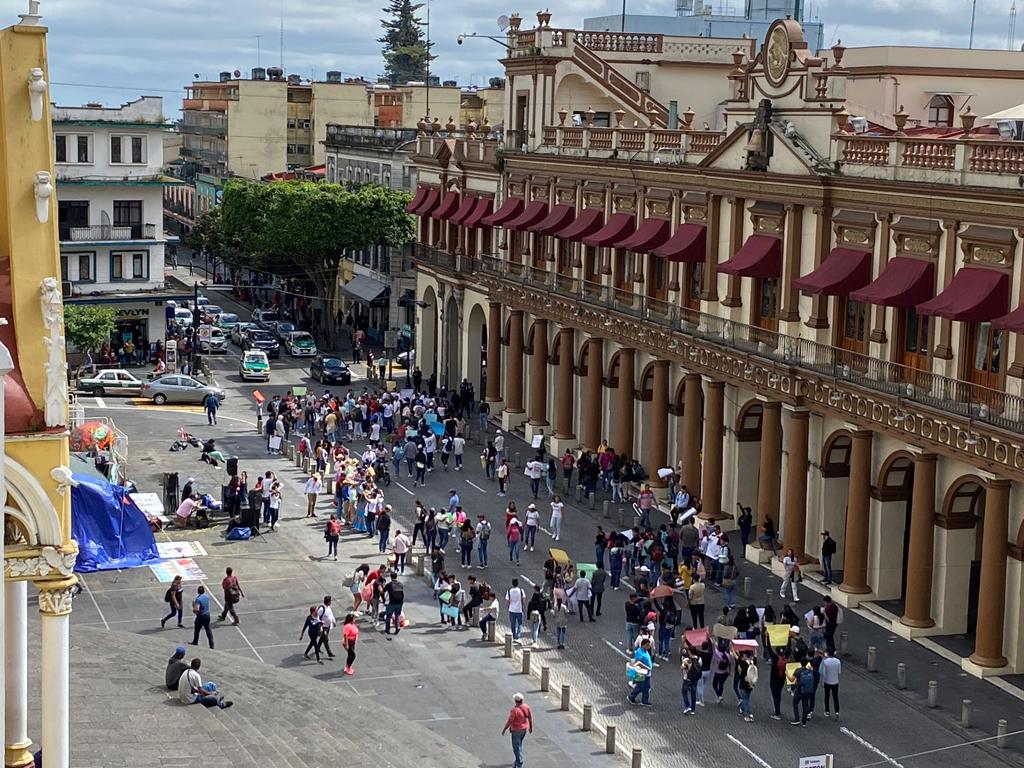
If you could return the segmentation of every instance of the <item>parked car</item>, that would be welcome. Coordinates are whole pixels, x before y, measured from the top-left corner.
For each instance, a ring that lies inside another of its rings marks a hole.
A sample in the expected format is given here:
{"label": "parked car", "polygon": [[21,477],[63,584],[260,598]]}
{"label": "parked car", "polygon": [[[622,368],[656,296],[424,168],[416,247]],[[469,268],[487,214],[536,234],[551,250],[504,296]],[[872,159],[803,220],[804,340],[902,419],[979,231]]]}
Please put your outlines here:
{"label": "parked car", "polygon": [[208,297],[200,294],[196,301],[197,306],[201,308],[202,307],[209,305],[210,302]]}
{"label": "parked car", "polygon": [[247,322],[238,322],[231,330],[229,335],[230,341],[239,346],[243,346],[245,335],[251,330],[257,327],[255,323]]}
{"label": "parked car", "polygon": [[137,394],[141,392],[143,382],[128,371],[121,369],[108,369],[94,372],[84,377],[79,378],[77,386],[78,390],[100,396],[111,394]]}
{"label": "parked car", "polygon": [[216,324],[223,330],[228,333],[239,323],[239,318],[236,313],[223,312],[218,316]]}
{"label": "parked car", "polygon": [[311,377],[317,380],[322,384],[336,383],[348,385],[352,382],[351,371],[343,361],[337,358],[321,355],[317,355],[312,362],[310,368]]}
{"label": "parked car", "polygon": [[197,328],[197,346],[200,353],[210,353],[227,352],[227,337],[222,329],[216,326],[205,324]]}
{"label": "parked car", "polygon": [[263,351],[271,358],[276,358],[280,356],[281,344],[269,333],[257,328],[252,328],[245,335],[242,345],[243,350],[248,350],[253,349]]}
{"label": "parked car", "polygon": [[416,350],[414,349],[408,351],[400,353],[394,357],[394,366],[402,368],[415,368]]}
{"label": "parked car", "polygon": [[278,339],[283,342],[287,340],[289,334],[298,330],[294,323],[287,321],[277,321],[274,332]]}
{"label": "parked car", "polygon": [[269,360],[266,353],[260,350],[248,350],[243,353],[239,363],[239,373],[243,381],[256,380],[269,381],[271,372]]}
{"label": "parked car", "polygon": [[306,356],[311,357],[317,355],[317,350],[315,342],[310,333],[303,331],[291,332],[285,342],[285,346],[291,356]]}
{"label": "parked car", "polygon": [[174,374],[163,376],[151,382],[142,384],[141,395],[157,405],[168,403],[201,404],[208,393],[213,393],[219,401],[223,401],[226,395],[225,391],[220,388],[206,385],[191,377]]}
{"label": "parked car", "polygon": [[219,315],[224,311],[221,306],[209,304],[202,308],[202,312],[203,322],[210,324],[216,324]]}
{"label": "parked car", "polygon": [[252,320],[257,323],[258,323],[268,320],[276,320],[280,319],[279,313],[275,310],[269,309],[255,309],[252,314]]}

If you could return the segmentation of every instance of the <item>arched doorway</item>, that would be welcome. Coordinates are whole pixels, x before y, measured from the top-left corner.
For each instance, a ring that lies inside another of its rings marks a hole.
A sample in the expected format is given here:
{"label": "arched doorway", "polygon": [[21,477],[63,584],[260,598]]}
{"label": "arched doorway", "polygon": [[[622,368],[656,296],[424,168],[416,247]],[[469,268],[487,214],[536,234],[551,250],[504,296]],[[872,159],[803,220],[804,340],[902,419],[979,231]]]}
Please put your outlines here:
{"label": "arched doorway", "polygon": [[[760,510],[755,509],[757,505],[763,413],[762,403],[753,399],[742,406],[737,417],[735,427],[737,446],[737,466],[746,470],[737,473],[736,501],[744,507],[752,507],[755,521],[760,519]],[[770,510],[777,526],[779,521],[776,510]]]}
{"label": "arched doorway", "polygon": [[914,467],[912,455],[900,450],[888,456],[880,468],[877,485],[870,491],[874,502],[871,507],[868,572],[868,582],[871,587],[876,601],[889,601],[887,608],[902,616],[905,596],[910,523],[912,504]]}
{"label": "arched doorway", "polygon": [[[841,583],[843,566],[846,519],[852,438],[848,430],[839,430],[831,434],[823,444],[819,466],[822,479],[821,488],[821,498],[816,510],[809,506],[807,530],[817,532],[828,531],[837,544],[837,550],[832,560],[833,583]],[[822,538],[819,534],[813,553],[820,558],[820,551]],[[812,516],[817,513],[820,517],[813,521]]]}
{"label": "arched doorway", "polygon": [[444,357],[444,369],[441,381],[446,387],[457,387],[462,378],[461,363],[461,332],[462,322],[459,303],[454,296],[449,296],[445,305],[444,320],[444,340],[445,344]]}
{"label": "arched doorway", "polygon": [[486,316],[481,304],[474,304],[469,314],[467,329],[465,375],[477,392],[478,397],[482,397],[486,390],[486,351],[487,339]]}
{"label": "arched doorway", "polygon": [[424,289],[422,300],[425,306],[419,306],[419,331],[417,341],[417,352],[415,365],[419,367],[425,380],[437,372],[438,336],[438,303],[436,294],[433,288],[429,286]]}
{"label": "arched doorway", "polygon": [[[959,584],[948,585],[945,592],[948,606],[961,608],[963,618],[951,617],[954,625],[959,624],[969,636],[974,634],[977,624],[978,600],[980,589],[981,555],[984,527],[985,485],[981,479],[973,475],[965,475],[954,481],[947,490],[937,524],[949,534],[955,532],[960,534],[957,546],[946,545],[946,568],[960,574]],[[962,577],[965,569],[969,574],[967,580]]]}

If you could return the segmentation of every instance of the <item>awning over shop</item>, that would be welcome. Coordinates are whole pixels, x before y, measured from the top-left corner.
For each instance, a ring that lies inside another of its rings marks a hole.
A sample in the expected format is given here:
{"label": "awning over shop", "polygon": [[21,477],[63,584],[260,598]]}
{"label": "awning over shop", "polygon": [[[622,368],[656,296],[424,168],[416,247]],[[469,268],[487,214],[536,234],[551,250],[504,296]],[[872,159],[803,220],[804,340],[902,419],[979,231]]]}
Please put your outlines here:
{"label": "awning over shop", "polygon": [[504,224],[505,228],[515,231],[524,231],[539,223],[547,216],[548,210],[547,203],[542,201],[533,201],[528,204],[520,215],[508,221]]}
{"label": "awning over shop", "polygon": [[483,219],[481,223],[485,226],[501,226],[516,217],[522,212],[524,205],[523,199],[518,197],[509,197],[504,202],[498,211]]}
{"label": "awning over shop", "polygon": [[648,253],[668,240],[671,232],[671,225],[668,220],[657,218],[648,218],[641,221],[635,232],[619,242],[615,243],[615,247],[626,249],[639,253]]}
{"label": "awning over shop", "polygon": [[698,262],[704,260],[706,252],[706,226],[694,223],[683,223],[665,243],[653,249],[652,253],[667,260],[677,262]]}
{"label": "awning over shop", "polygon": [[870,282],[871,268],[869,251],[839,247],[832,249],[823,262],[813,271],[793,281],[793,286],[804,293],[837,296],[848,296],[850,292],[864,287]]}
{"label": "awning over shop", "polygon": [[435,210],[431,214],[432,218],[439,220],[448,220],[459,210],[461,199],[459,193],[453,191],[449,191]]}
{"label": "awning over shop", "polygon": [[572,224],[575,218],[575,210],[573,206],[564,204],[560,204],[551,208],[546,217],[539,222],[527,228],[542,235],[550,235],[559,236],[562,231]]}
{"label": "awning over shop", "polygon": [[1009,277],[1007,273],[995,270],[978,267],[965,267],[958,271],[945,289],[938,295],[917,307],[917,313],[927,315],[935,315],[952,320],[968,322],[986,322],[1005,315],[1008,309],[1009,297]]}
{"label": "awning over shop", "polygon": [[925,260],[898,256],[889,260],[881,274],[872,282],[865,287],[850,293],[850,298],[856,301],[880,305],[911,308],[929,300],[934,294],[934,263]]}
{"label": "awning over shop", "polygon": [[436,189],[429,189],[426,197],[419,207],[416,209],[415,214],[419,216],[429,216],[433,210],[437,207],[440,201],[440,192]]}
{"label": "awning over shop", "polygon": [[466,219],[475,208],[478,198],[474,196],[465,196],[462,200],[461,204],[457,212],[450,218],[450,223],[457,225],[462,225]]}
{"label": "awning over shop", "polygon": [[479,198],[474,209],[461,224],[465,227],[474,228],[483,226],[482,222],[485,218],[490,217],[493,211],[493,200],[489,198]]}
{"label": "awning over shop", "polygon": [[423,204],[430,189],[424,186],[420,186],[411,202],[406,207],[406,213],[415,214],[419,206]]}
{"label": "awning over shop", "polygon": [[759,234],[754,234],[749,237],[732,258],[719,265],[719,271],[726,274],[758,278],[777,278],[781,277],[782,267],[781,240],[775,236]]}
{"label": "awning over shop", "polygon": [[365,275],[356,275],[354,278],[342,286],[341,291],[358,300],[369,303],[379,297],[387,288],[386,284],[372,277]]}
{"label": "awning over shop", "polygon": [[582,240],[597,232],[602,228],[604,220],[602,210],[595,208],[587,208],[580,212],[573,222],[560,232],[557,236],[569,240]]}
{"label": "awning over shop", "polygon": [[585,244],[597,247],[607,247],[619,242],[632,234],[635,228],[635,218],[633,214],[625,213],[615,213],[610,216],[607,223],[600,230],[589,236],[582,239]]}
{"label": "awning over shop", "polygon": [[992,321],[992,327],[1017,333],[1024,334],[1024,303],[1012,311]]}

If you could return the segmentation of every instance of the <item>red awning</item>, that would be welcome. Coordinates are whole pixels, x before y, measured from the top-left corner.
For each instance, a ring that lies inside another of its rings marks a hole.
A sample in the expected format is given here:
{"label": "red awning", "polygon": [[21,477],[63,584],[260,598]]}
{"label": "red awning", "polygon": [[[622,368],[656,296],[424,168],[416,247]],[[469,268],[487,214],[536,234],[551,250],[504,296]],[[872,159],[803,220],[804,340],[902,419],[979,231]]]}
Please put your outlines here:
{"label": "red awning", "polygon": [[461,199],[459,193],[451,191],[446,193],[438,207],[431,213],[432,218],[440,220],[448,220],[458,211]]}
{"label": "red awning", "polygon": [[760,278],[777,278],[781,276],[782,266],[781,240],[775,236],[759,234],[755,234],[750,236],[732,258],[718,266],[720,272],[733,275]]}
{"label": "red awning", "polygon": [[1014,310],[992,321],[992,327],[1005,330],[1020,334],[1024,334],[1024,304],[1021,304]]}
{"label": "red awning", "polygon": [[639,253],[649,253],[655,248],[663,244],[669,239],[671,224],[666,219],[649,218],[641,221],[635,232],[621,241],[615,243],[615,247],[626,249]]}
{"label": "red awning", "polygon": [[889,260],[881,274],[872,282],[863,288],[850,292],[850,298],[856,301],[880,305],[910,308],[923,303],[934,295],[934,266],[933,262],[913,258],[897,256]]}
{"label": "red awning", "polygon": [[575,218],[575,211],[574,206],[563,204],[553,206],[547,215],[544,219],[528,228],[531,231],[537,232],[542,235],[555,235],[559,236],[562,231],[572,224]]}
{"label": "red awning", "polygon": [[482,226],[482,220],[490,216],[493,211],[493,199],[489,198],[479,198],[474,209],[461,224],[465,227],[474,228]]}
{"label": "red awning", "polygon": [[586,208],[576,217],[574,221],[557,235],[562,238],[569,240],[582,240],[592,235],[600,230],[604,223],[602,210],[595,208]]}
{"label": "red awning", "polygon": [[523,231],[528,229],[532,226],[539,223],[547,216],[548,210],[547,203],[542,201],[533,201],[528,204],[520,215],[504,223],[505,228],[515,231]]}
{"label": "red awning", "polygon": [[804,293],[837,296],[847,296],[852,291],[864,287],[870,282],[871,276],[870,252],[842,247],[835,247],[815,270],[793,281],[793,286]]}
{"label": "red awning", "polygon": [[615,213],[610,216],[607,223],[600,230],[589,236],[582,239],[585,244],[597,247],[610,246],[623,240],[633,233],[635,226],[635,218],[633,214],[623,213]]}
{"label": "red awning", "polygon": [[417,190],[416,194],[410,203],[406,207],[406,212],[412,214],[416,213],[417,209],[425,200],[429,192],[429,188],[421,185]]}
{"label": "red awning", "polygon": [[483,226],[501,226],[516,217],[522,212],[524,205],[523,199],[518,197],[510,197],[505,200],[500,209],[482,221]]}
{"label": "red awning", "polygon": [[457,225],[462,225],[464,221],[474,209],[479,198],[467,195],[463,199],[458,211],[450,218],[450,223]]}
{"label": "red awning", "polygon": [[986,322],[1005,315],[1008,309],[1009,297],[1009,277],[1007,273],[995,270],[977,267],[965,267],[958,271],[945,289],[938,295],[917,307],[917,313],[927,315],[935,315],[952,320],[968,322]]}
{"label": "red awning", "polygon": [[704,260],[706,252],[706,227],[700,224],[692,223],[683,223],[665,243],[655,248],[651,252],[658,256],[674,262],[698,262]]}
{"label": "red awning", "polygon": [[422,203],[416,210],[416,215],[426,217],[435,209],[440,201],[440,192],[436,189],[429,189],[427,195]]}

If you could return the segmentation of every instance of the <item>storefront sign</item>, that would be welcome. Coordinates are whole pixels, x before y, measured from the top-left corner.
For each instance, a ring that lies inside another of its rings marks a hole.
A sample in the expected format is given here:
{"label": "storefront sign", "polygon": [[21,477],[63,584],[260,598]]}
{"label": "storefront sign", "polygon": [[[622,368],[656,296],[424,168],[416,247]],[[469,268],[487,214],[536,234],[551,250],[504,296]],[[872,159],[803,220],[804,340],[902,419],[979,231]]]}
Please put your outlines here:
{"label": "storefront sign", "polygon": [[116,317],[121,318],[149,318],[149,308],[135,308],[131,309],[116,309]]}

